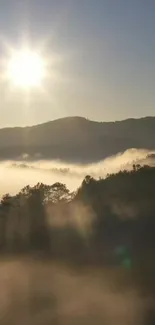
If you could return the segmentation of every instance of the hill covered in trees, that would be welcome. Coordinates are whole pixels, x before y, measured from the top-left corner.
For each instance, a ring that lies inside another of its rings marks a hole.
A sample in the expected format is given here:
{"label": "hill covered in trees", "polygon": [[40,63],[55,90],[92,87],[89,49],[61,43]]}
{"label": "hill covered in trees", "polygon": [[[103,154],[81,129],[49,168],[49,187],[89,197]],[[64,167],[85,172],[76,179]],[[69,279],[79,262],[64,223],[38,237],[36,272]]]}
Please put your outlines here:
{"label": "hill covered in trees", "polygon": [[31,159],[59,159],[65,161],[86,163],[98,161],[107,157],[124,151],[130,148],[142,148],[151,150],[155,148],[155,117],[149,117],[138,119],[128,119],[123,121],[111,122],[96,122],[80,117],[68,117],[30,127],[25,127],[5,128],[0,130],[0,159],[20,159],[25,153]]}
{"label": "hill covered in trees", "polygon": [[127,247],[132,257],[133,264],[155,253],[155,185],[155,168],[147,166],[134,165],[132,171],[121,171],[116,174],[107,175],[105,179],[96,180],[90,176],[86,176],[79,188],[73,193],[68,190],[65,184],[60,183],[56,183],[52,185],[47,185],[39,183],[33,187],[27,186],[14,196],[7,194],[3,196],[0,205],[0,248],[1,252],[33,252],[37,251],[47,253],[52,257],[74,261],[78,261],[92,263],[115,263],[115,250],[120,247]]}

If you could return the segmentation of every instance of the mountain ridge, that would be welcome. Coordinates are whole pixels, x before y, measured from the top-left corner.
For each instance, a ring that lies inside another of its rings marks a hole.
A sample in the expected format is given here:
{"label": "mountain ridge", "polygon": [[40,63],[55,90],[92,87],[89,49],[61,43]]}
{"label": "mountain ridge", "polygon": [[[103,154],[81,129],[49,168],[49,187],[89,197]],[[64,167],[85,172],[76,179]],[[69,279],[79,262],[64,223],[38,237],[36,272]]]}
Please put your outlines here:
{"label": "mountain ridge", "polygon": [[0,159],[20,159],[25,152],[30,159],[36,159],[36,157],[40,157],[40,159],[58,159],[67,161],[84,163],[98,161],[110,156],[131,148],[136,148],[140,149],[144,148],[153,150],[155,147],[155,117],[150,116],[137,119],[131,118],[122,121],[106,122],[102,122],[92,121],[86,118],[78,116],[73,117],[67,117],[32,126],[22,127],[9,127],[0,129]]}
{"label": "mountain ridge", "polygon": [[95,120],[93,120],[85,117],[79,116],[68,116],[66,117],[58,118],[56,119],[43,122],[41,122],[37,124],[28,125],[22,126],[16,125],[18,126],[12,126],[0,127],[0,130],[13,129],[22,129],[35,127],[52,123],[58,122],[64,120],[72,120],[77,119],[82,120],[99,124],[107,124],[120,123],[130,121],[140,121],[144,120],[155,119],[155,116],[146,116],[137,118],[131,117],[120,120],[101,121]]}

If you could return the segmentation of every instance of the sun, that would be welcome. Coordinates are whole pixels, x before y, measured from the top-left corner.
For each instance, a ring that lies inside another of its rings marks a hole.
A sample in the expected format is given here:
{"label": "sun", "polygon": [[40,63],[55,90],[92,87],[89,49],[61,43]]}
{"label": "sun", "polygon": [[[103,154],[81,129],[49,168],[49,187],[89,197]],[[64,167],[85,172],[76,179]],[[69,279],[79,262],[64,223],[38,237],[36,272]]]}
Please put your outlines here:
{"label": "sun", "polygon": [[12,85],[22,88],[31,88],[35,87],[40,86],[45,74],[45,63],[42,57],[38,54],[34,52],[24,50],[24,51],[15,52],[11,57],[8,62],[7,72],[7,76]]}

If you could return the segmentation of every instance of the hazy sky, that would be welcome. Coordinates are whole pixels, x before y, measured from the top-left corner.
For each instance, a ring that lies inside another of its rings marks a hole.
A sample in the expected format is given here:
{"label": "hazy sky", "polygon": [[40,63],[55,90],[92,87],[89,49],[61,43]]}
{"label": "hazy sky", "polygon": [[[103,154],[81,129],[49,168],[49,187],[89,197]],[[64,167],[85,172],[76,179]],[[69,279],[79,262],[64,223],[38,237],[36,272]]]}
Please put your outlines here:
{"label": "hazy sky", "polygon": [[20,49],[23,38],[28,37],[32,48],[42,45],[45,56],[52,57],[53,53],[61,59],[50,70],[52,78],[57,73],[60,77],[53,81],[49,80],[44,85],[45,91],[41,92],[35,89],[28,100],[26,93],[18,91],[10,91],[8,86],[5,82],[0,82],[0,126],[34,124],[65,116],[78,115],[97,120],[116,120],[131,117],[138,117],[148,115],[154,115],[155,93],[155,0],[149,0],[0,0],[0,59],[5,57],[6,53],[5,42],[16,49]]}

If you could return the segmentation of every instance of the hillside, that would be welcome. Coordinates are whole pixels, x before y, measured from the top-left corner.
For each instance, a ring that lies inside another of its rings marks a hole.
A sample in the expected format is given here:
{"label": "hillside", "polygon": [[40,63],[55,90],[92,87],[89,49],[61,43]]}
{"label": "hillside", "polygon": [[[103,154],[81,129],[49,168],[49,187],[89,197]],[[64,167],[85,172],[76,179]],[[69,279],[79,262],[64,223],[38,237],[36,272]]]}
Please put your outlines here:
{"label": "hillside", "polygon": [[45,159],[59,159],[74,162],[91,162],[98,161],[108,156],[112,155],[130,148],[136,148],[155,149],[155,117],[149,117],[138,119],[128,119],[123,121],[109,122],[94,122],[81,117],[69,117],[56,120],[42,124],[30,127],[24,127],[6,128],[0,129],[0,159],[18,159],[25,153],[27,153],[31,159],[38,159],[38,157]]}

